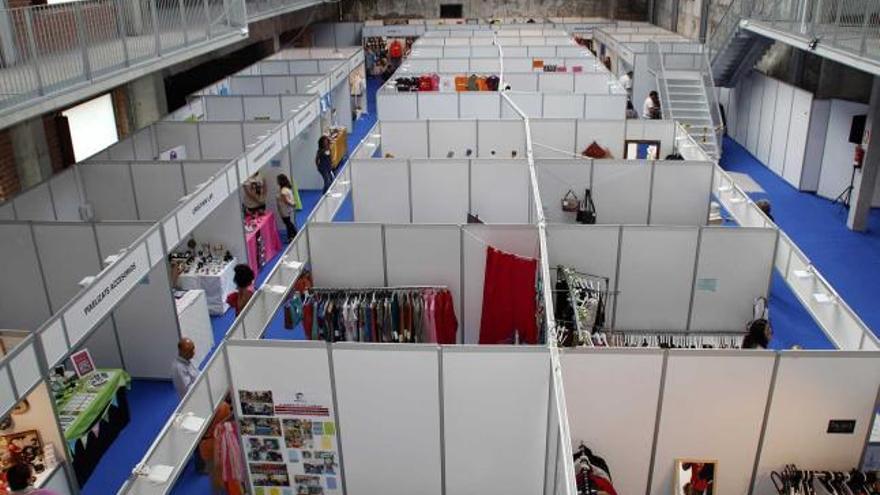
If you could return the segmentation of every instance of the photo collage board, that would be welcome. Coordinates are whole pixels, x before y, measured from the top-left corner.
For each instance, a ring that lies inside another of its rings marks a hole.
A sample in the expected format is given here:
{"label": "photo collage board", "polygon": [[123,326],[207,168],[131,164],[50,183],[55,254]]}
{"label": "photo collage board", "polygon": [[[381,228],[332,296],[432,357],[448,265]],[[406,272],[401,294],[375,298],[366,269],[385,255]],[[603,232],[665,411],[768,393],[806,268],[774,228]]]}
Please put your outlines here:
{"label": "photo collage board", "polygon": [[342,493],[342,487],[338,448],[337,430],[332,407],[332,401],[328,399],[317,400],[301,392],[284,392],[269,390],[238,390],[238,398],[241,412],[240,427],[245,458],[254,495],[330,495]]}

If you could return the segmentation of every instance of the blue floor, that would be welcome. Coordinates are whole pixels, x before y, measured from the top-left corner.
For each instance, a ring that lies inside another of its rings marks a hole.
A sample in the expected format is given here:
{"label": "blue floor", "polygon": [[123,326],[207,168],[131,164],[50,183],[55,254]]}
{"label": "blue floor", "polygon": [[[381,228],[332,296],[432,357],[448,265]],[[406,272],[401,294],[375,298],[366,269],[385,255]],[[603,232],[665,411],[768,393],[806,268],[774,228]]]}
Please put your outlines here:
{"label": "blue floor", "polygon": [[[134,467],[142,458],[178,404],[178,399],[171,383],[166,381],[134,380],[128,395],[131,411],[131,420],[99,463],[93,474],[81,491],[81,495],[102,495],[116,492],[129,476]],[[365,114],[353,124],[353,130],[349,140],[349,153],[357,146],[376,122],[375,110],[376,106],[375,94],[382,82],[374,78],[368,78],[368,103],[371,113]],[[176,494],[212,494],[212,489],[209,477],[196,472],[194,464],[191,460],[181,475],[172,492]],[[304,207],[296,215],[296,226],[301,228],[321,197],[321,192],[317,190],[300,190],[300,196]],[[279,312],[270,324],[266,338],[304,339],[301,326],[294,330],[288,330],[283,328],[283,315]],[[234,311],[230,309],[225,314],[211,317],[215,343],[212,354],[235,320]],[[350,196],[347,196],[334,221],[353,221],[353,211]],[[255,286],[260,287],[280,258],[280,253],[259,272]],[[282,232],[282,239],[286,239],[286,233]]]}
{"label": "blue floor", "polygon": [[[740,145],[729,138],[725,138],[721,163],[725,170],[748,174],[767,192],[750,194],[753,199],[767,199],[771,202],[773,219],[801,249],[844,299],[876,334],[880,328],[880,306],[876,302],[876,296],[880,291],[880,210],[872,209],[869,230],[864,233],[851,232],[846,226],[846,209],[814,194],[799,192],[765,166]],[[793,313],[805,312],[792,294],[790,301],[779,293],[786,285],[780,281],[773,284],[773,295],[776,301],[771,301],[771,319],[778,339],[799,344],[806,348],[827,348],[831,345],[808,315],[804,318]],[[816,331],[807,328],[807,318]],[[777,302],[781,310],[774,310],[773,302]],[[780,335],[780,325],[786,335]]]}

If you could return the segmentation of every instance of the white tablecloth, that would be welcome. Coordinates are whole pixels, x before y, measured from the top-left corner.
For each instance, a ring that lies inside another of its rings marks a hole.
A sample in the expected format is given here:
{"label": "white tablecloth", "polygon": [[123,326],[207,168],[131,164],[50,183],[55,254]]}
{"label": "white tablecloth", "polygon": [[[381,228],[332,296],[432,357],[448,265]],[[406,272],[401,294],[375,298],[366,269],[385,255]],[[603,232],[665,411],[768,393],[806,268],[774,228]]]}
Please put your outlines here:
{"label": "white tablecloth", "polygon": [[193,361],[197,366],[201,364],[210,351],[214,344],[214,338],[209,316],[206,298],[204,289],[186,291],[181,297],[175,299],[178,318],[182,335],[192,340],[195,345],[195,356]]}
{"label": "white tablecloth", "polygon": [[221,315],[225,313],[229,307],[225,302],[226,296],[230,293],[235,291],[235,286],[233,280],[236,261],[232,260],[225,266],[221,272],[215,275],[205,274],[196,274],[189,272],[180,275],[178,279],[178,285],[181,290],[196,290],[201,289],[205,291],[209,313],[212,315]]}

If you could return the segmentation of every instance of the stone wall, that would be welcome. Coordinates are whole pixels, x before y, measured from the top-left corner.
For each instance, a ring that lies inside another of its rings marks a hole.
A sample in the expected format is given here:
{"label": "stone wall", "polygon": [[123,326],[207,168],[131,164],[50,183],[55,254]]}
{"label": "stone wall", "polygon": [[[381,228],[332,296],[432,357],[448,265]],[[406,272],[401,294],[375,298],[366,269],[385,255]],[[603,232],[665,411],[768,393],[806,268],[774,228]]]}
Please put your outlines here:
{"label": "stone wall", "polygon": [[645,20],[647,15],[647,0],[464,0],[365,0],[355,1],[349,0],[344,3],[342,11],[346,21],[361,21],[369,19],[402,17],[415,18],[439,18],[441,4],[461,4],[464,18],[511,17],[536,17],[591,16],[615,17],[621,19]]}

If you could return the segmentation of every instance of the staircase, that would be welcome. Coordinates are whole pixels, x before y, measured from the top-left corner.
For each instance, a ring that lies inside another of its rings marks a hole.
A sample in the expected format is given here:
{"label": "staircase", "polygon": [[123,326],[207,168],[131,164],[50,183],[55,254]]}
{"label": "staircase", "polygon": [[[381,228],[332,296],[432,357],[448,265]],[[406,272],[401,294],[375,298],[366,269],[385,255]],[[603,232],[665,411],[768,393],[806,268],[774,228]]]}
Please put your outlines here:
{"label": "staircase", "polygon": [[710,99],[707,94],[707,89],[704,84],[702,73],[695,71],[666,71],[662,80],[658,80],[658,86],[665,86],[667,94],[667,101],[663,108],[664,118],[678,121],[688,132],[707,154],[717,160],[720,156],[717,136],[715,131],[716,127],[710,109]]}
{"label": "staircase", "polygon": [[712,73],[717,86],[731,88],[736,86],[743,74],[747,73],[763,56],[772,44],[772,40],[743,29],[738,29],[729,36],[727,41],[720,46],[717,52],[713,52],[712,67]]}
{"label": "staircase", "polygon": [[662,115],[664,119],[677,121],[686,129],[689,134],[714,161],[720,159],[722,122],[713,79],[705,50],[695,52],[692,57],[682,57],[680,53],[665,53],[660,43],[652,42],[649,46],[648,68],[656,78],[656,86],[660,95]]}

